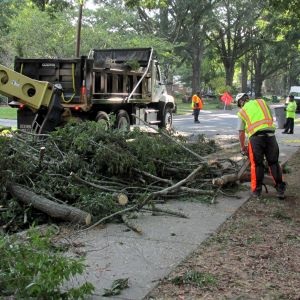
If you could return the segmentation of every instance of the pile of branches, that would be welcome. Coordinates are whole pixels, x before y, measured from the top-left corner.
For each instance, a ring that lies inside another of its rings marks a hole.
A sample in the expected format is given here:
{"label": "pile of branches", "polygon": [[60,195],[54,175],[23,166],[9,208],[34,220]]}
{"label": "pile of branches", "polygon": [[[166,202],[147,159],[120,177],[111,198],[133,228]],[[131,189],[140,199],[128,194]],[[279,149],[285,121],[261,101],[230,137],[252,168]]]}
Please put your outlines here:
{"label": "pile of branches", "polygon": [[[71,206],[77,209],[76,214],[81,210],[93,216],[93,221],[106,220],[111,217],[123,215],[123,212],[138,210],[150,205],[153,209],[155,203],[172,199],[180,199],[184,200],[192,197],[206,201],[211,201],[216,195],[220,188],[212,184],[212,179],[233,171],[236,167],[235,163],[227,159],[219,159],[209,163],[207,156],[216,151],[218,147],[215,142],[200,135],[197,141],[191,143],[185,138],[181,136],[175,136],[165,132],[152,133],[142,132],[138,128],[130,132],[106,129],[97,122],[84,122],[79,124],[69,124],[48,135],[36,135],[20,131],[11,132],[9,136],[5,135],[0,136],[0,202],[1,226],[12,227],[18,219],[24,223],[39,222],[45,222],[45,214],[37,211],[35,203],[42,199],[46,201],[42,204],[49,209],[56,203],[63,206]],[[90,223],[90,219],[85,219],[86,224]],[[23,200],[23,205],[18,201],[12,200]]]}

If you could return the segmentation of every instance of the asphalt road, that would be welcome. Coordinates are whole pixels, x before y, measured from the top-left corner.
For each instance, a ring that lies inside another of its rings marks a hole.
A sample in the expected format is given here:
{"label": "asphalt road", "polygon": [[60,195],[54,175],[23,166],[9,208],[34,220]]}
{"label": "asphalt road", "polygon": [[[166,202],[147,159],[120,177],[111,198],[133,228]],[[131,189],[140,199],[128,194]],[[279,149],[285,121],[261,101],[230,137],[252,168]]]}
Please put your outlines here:
{"label": "asphalt road", "polygon": [[4,119],[0,119],[0,125],[10,127],[17,127],[17,122],[16,120]]}
{"label": "asphalt road", "polygon": [[[182,133],[184,132],[188,134],[204,134],[209,137],[217,135],[228,135],[235,134],[236,124],[237,122],[236,109],[231,110],[217,110],[211,111],[207,110],[201,111],[199,118],[201,124],[195,124],[193,121],[193,117],[191,113],[188,113],[184,115],[175,115],[173,119],[174,130]],[[16,120],[0,119],[0,125],[11,127],[16,127],[17,125]]]}
{"label": "asphalt road", "polygon": [[214,111],[205,110],[201,111],[199,116],[200,124],[194,123],[193,117],[191,113],[184,115],[179,115],[174,117],[173,122],[174,127],[175,131],[181,132],[185,132],[189,134],[204,134],[209,137],[220,135],[236,135],[237,121],[237,108],[232,110],[212,110]]}

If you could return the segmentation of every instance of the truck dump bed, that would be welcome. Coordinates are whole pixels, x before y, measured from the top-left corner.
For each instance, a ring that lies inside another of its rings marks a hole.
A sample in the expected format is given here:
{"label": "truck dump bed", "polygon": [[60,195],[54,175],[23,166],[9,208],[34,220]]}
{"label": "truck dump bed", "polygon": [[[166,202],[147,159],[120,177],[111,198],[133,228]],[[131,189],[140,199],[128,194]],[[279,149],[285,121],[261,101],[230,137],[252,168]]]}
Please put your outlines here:
{"label": "truck dump bed", "polygon": [[63,90],[63,98],[65,102],[80,103],[80,90],[82,86],[82,83],[85,78],[85,72],[92,68],[92,63],[85,58],[73,59],[31,59],[15,57],[15,62],[14,69],[18,72],[31,78],[36,80],[49,82],[53,84],[60,84]]}
{"label": "truck dump bed", "polygon": [[93,60],[93,88],[92,92],[93,96],[92,102],[95,104],[104,103],[107,101],[118,101],[122,102],[127,100],[137,102],[147,102],[151,101],[151,91],[150,80],[151,64],[153,52],[153,48],[136,48],[134,49],[93,49],[90,53],[89,58]]}

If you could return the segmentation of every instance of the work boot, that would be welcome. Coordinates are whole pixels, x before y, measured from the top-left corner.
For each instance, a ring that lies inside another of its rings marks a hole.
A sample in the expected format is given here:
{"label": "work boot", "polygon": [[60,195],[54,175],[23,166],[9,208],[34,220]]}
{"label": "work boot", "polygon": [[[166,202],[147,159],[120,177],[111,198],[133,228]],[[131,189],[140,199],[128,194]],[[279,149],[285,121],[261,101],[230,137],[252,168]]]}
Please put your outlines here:
{"label": "work boot", "polygon": [[251,193],[251,197],[256,199],[259,200],[261,196],[262,190],[261,189],[257,189]]}
{"label": "work boot", "polygon": [[275,187],[277,191],[277,197],[282,200],[285,199],[285,195],[284,195],[286,188],[286,183],[284,182],[281,183],[276,185]]}
{"label": "work boot", "polygon": [[199,120],[197,120],[193,122],[197,123],[201,123],[200,122]]}

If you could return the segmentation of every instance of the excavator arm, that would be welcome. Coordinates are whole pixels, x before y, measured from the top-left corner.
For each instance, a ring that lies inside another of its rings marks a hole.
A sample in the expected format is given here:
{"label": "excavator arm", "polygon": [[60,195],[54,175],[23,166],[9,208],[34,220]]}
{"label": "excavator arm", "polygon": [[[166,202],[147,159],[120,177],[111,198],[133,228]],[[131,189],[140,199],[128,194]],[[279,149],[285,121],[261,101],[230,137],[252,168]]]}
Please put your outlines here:
{"label": "excavator arm", "polygon": [[52,131],[60,122],[63,108],[60,102],[61,89],[48,82],[40,81],[35,80],[23,75],[0,64],[0,94],[10,98],[12,98],[23,104],[29,108],[36,114],[32,126],[32,130],[38,134]]}

